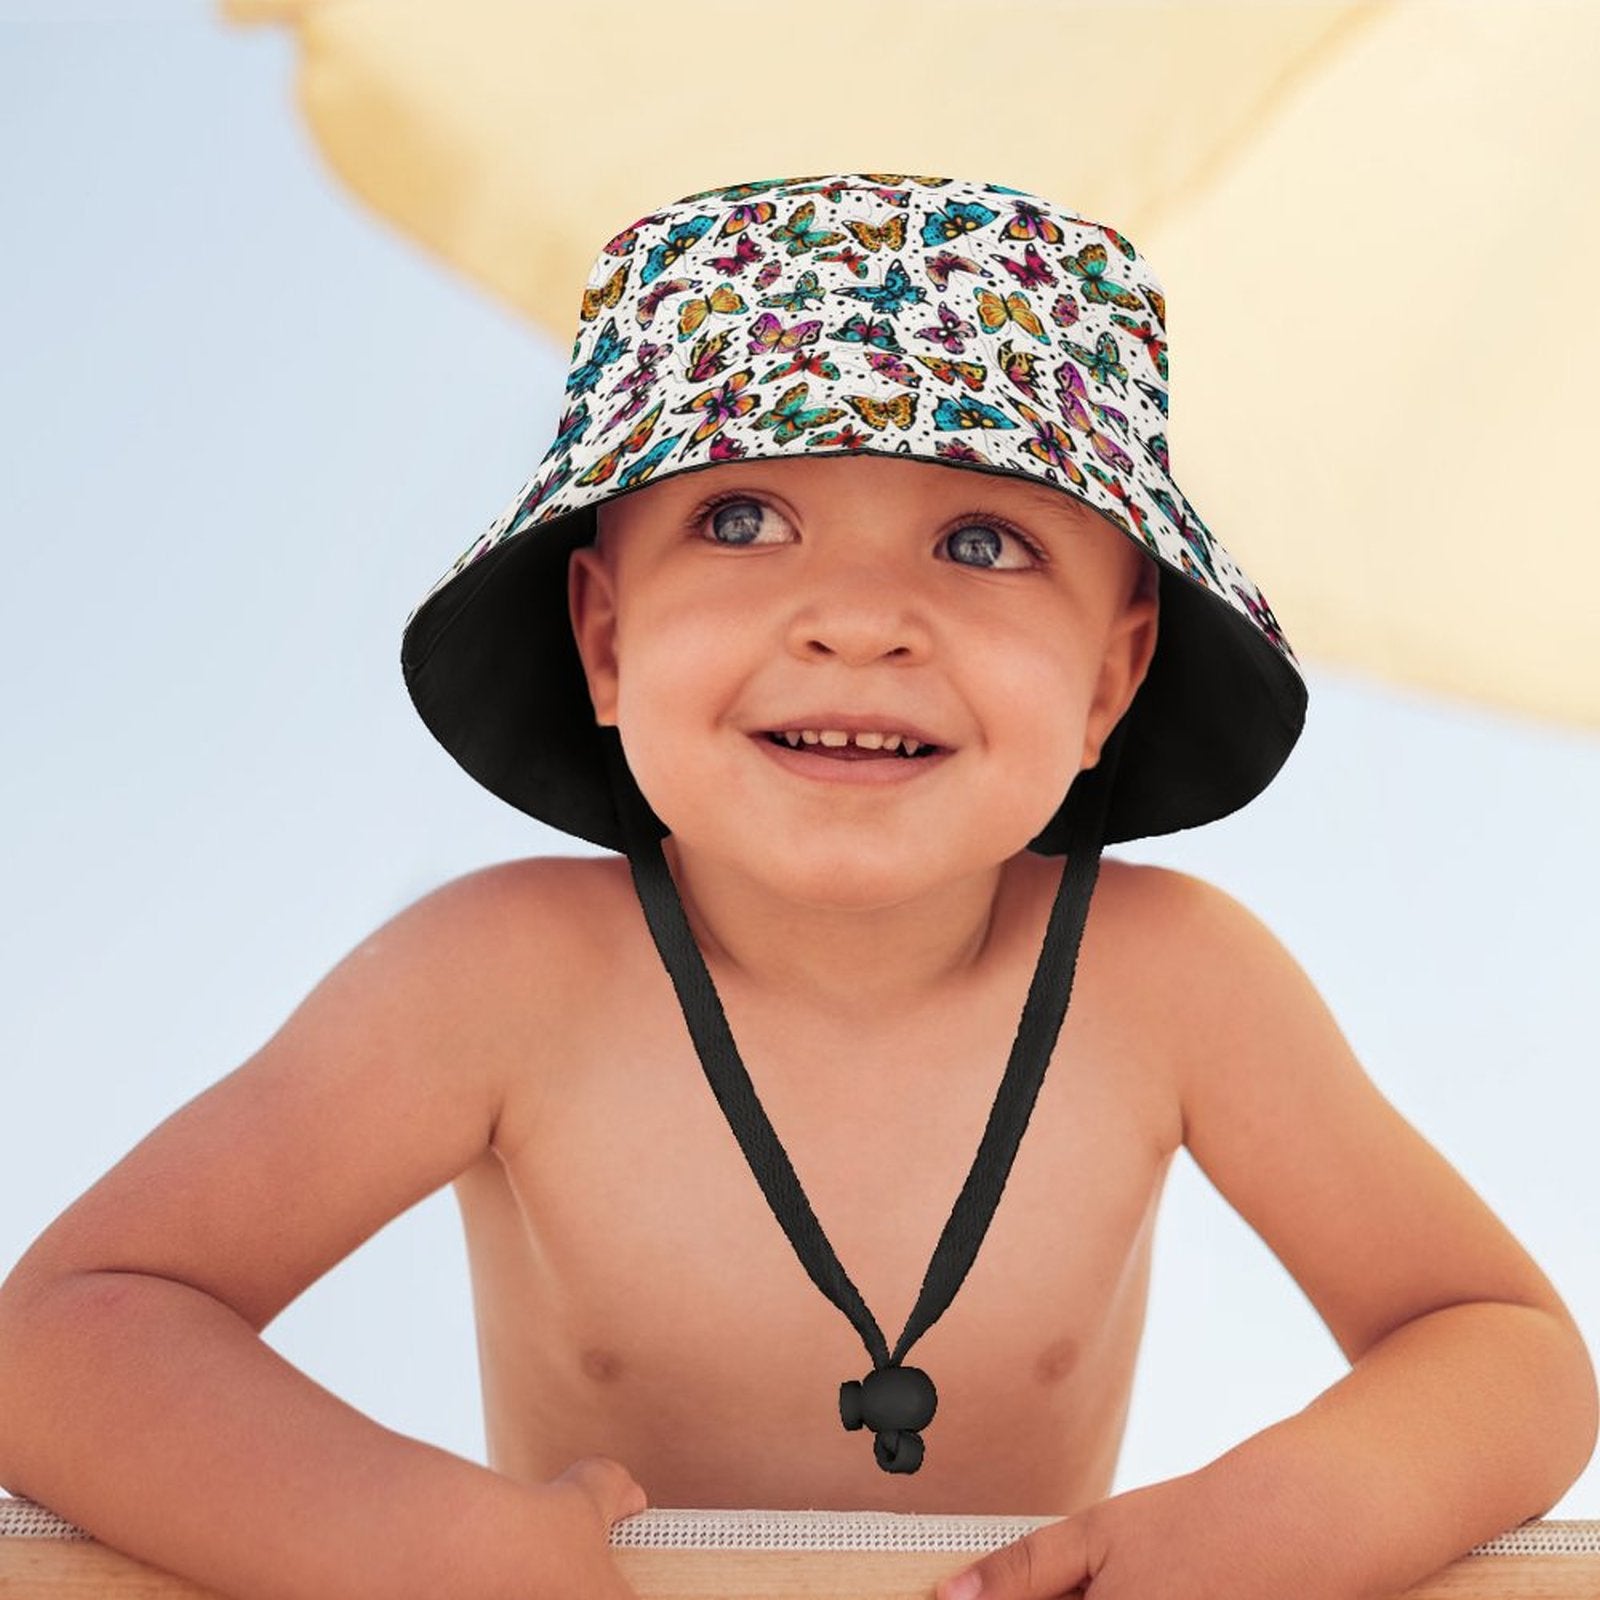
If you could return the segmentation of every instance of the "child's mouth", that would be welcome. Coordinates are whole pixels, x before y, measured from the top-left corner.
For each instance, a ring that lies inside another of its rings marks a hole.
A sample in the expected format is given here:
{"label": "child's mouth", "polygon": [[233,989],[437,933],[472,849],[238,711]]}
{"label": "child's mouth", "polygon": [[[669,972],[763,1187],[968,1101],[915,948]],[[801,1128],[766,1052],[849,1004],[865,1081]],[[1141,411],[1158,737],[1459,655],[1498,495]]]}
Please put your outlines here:
{"label": "child's mouth", "polygon": [[841,746],[830,746],[819,743],[802,743],[798,746],[792,746],[779,733],[769,732],[762,736],[780,748],[812,755],[847,761],[885,760],[894,761],[914,761],[941,754],[941,747],[924,744],[915,754],[907,754],[904,750],[870,749],[851,743]]}

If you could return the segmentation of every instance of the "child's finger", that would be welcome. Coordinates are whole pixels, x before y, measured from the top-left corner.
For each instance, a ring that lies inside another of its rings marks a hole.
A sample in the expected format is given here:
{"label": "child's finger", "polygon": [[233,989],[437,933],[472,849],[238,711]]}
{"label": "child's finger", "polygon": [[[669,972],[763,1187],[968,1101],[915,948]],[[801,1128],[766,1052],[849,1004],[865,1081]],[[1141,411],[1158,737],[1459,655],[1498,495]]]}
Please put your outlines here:
{"label": "child's finger", "polygon": [[996,1551],[938,1584],[936,1600],[1058,1600],[1080,1592],[1091,1576],[1085,1520],[1078,1516],[1047,1525]]}

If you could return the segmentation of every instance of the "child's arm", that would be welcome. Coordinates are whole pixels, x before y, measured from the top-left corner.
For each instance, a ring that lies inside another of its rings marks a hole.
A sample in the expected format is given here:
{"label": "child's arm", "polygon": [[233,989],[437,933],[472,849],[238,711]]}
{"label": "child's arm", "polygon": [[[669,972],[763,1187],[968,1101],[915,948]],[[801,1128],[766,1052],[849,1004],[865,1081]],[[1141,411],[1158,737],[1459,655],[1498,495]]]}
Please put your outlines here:
{"label": "child's arm", "polygon": [[1584,1468],[1597,1438],[1595,1370],[1570,1314],[1545,1276],[1465,1181],[1395,1110],[1366,1076],[1312,982],[1260,920],[1221,891],[1186,873],[1147,873],[1145,913],[1157,941],[1144,970],[1183,974],[1182,990],[1170,1000],[1180,1061],[1185,1141],[1198,1165],[1294,1275],[1354,1368],[1298,1414],[1263,1430],[1199,1471],[1109,1499],[980,1561],[984,1600],[1040,1600],[1086,1584],[1090,1600],[1177,1600],[1225,1594],[1232,1600],[1387,1600],[1507,1528],[1546,1512]]}
{"label": "child's arm", "polygon": [[[551,1486],[529,1486],[378,1425],[282,1360],[257,1336],[301,1291],[393,1217],[449,1181],[490,1148],[507,1076],[537,1070],[539,1029],[573,978],[562,957],[579,934],[561,914],[558,862],[525,861],[471,875],[411,906],[345,957],[251,1060],[163,1123],[41,1235],[0,1290],[0,1483],[64,1515],[104,1542],[244,1600],[324,1600],[328,1597],[623,1597],[631,1593],[605,1548],[610,1522],[637,1509],[627,1474],[613,1462],[570,1472]],[[506,1027],[505,992],[526,995],[527,1025]]]}

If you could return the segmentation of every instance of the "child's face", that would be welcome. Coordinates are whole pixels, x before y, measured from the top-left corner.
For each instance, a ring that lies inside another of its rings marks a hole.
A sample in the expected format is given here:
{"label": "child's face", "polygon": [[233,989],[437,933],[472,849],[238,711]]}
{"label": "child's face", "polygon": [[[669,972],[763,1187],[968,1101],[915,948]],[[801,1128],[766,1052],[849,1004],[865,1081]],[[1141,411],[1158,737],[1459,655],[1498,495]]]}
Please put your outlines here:
{"label": "child's face", "polygon": [[[574,630],[599,723],[617,725],[638,784],[682,850],[707,850],[809,903],[881,903],[933,882],[991,867],[1022,850],[1054,814],[1078,770],[1091,764],[1142,680],[1156,639],[1155,564],[1099,516],[1066,496],[1016,478],[883,457],[842,457],[727,463],[643,487],[602,508],[598,546],[573,553],[569,585]],[[830,783],[797,774],[771,750],[768,732],[826,726],[826,712],[860,713],[887,732],[912,723],[949,754],[900,768],[914,775],[900,783]]]}

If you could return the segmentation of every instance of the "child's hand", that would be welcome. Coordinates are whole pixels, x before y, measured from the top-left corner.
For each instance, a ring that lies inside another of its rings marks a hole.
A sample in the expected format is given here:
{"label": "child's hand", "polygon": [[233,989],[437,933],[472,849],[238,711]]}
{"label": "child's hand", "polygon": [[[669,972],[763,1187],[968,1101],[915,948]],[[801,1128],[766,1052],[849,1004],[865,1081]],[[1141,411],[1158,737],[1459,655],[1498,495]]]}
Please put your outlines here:
{"label": "child's hand", "polygon": [[578,1460],[542,1488],[557,1510],[549,1567],[530,1577],[529,1600],[640,1600],[627,1582],[607,1541],[613,1524],[646,1508],[648,1501],[644,1490],[621,1463],[607,1457],[593,1456]]}
{"label": "child's hand", "polygon": [[[1213,1516],[1197,1477],[1189,1474],[1107,1499],[1073,1516],[1045,1526],[939,1582],[936,1600],[1142,1600],[1194,1600],[1198,1597],[1301,1593],[1297,1575],[1279,1589],[1264,1571],[1249,1579],[1240,1570],[1240,1556],[1255,1558],[1261,1553],[1228,1548],[1224,1521]],[[982,1587],[966,1590],[959,1585],[976,1574]]]}

